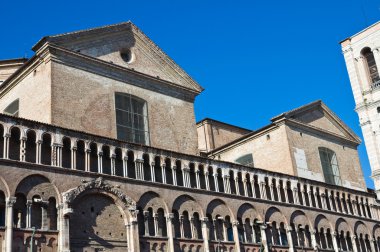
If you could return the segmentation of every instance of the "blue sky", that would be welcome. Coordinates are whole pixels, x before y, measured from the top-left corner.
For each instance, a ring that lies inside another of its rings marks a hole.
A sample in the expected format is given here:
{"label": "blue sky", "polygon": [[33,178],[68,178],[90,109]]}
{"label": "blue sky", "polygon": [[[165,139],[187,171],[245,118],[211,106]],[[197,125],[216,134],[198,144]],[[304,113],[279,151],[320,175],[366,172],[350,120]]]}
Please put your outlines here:
{"label": "blue sky", "polygon": [[[362,138],[357,115],[353,110],[355,106],[339,42],[369,25],[380,20],[380,0],[333,0],[308,1],[302,0],[276,1],[208,1],[204,0],[182,1],[128,1],[70,1],[16,1],[2,0],[1,7],[0,59],[32,56],[31,47],[43,36],[110,24],[131,20],[139,27],[198,82],[206,89],[196,100],[196,114],[197,120],[208,117],[251,129],[256,129],[267,124],[272,116],[318,99],[322,100]],[[370,170],[364,144],[359,149],[361,161],[368,186],[373,187],[370,177]]]}

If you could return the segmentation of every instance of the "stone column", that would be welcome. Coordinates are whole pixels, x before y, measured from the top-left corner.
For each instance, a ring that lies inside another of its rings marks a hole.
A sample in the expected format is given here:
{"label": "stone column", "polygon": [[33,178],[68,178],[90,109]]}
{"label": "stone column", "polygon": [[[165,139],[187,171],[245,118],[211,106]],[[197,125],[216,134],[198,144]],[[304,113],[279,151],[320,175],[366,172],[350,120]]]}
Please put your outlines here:
{"label": "stone column", "polygon": [[[240,248],[240,244],[238,232],[238,226],[239,222],[237,221],[233,221],[232,224],[233,232],[233,236],[235,244],[235,251],[241,251]],[[228,236],[227,239],[225,240],[228,240]]]}
{"label": "stone column", "polygon": [[154,223],[154,227],[155,235],[156,237],[160,236],[159,232],[158,223],[158,214],[156,213],[153,214]]}
{"label": "stone column", "polygon": [[137,222],[136,218],[132,218],[134,219],[128,224],[130,224],[130,228],[129,232],[130,236],[130,243],[128,247],[130,250],[130,252],[139,251],[140,251],[139,242],[139,241],[138,222]]}
{"label": "stone column", "polygon": [[144,180],[144,173],[143,166],[144,160],[142,159],[137,158],[135,161],[136,177],[136,178],[140,180]]}
{"label": "stone column", "polygon": [[209,172],[204,172],[206,186],[206,190],[210,190],[209,182],[208,173]]}
{"label": "stone column", "polygon": [[173,223],[174,215],[173,213],[169,213],[166,219],[167,223],[167,227],[168,243],[168,251],[173,252],[174,252],[174,236]]}
{"label": "stone column", "polygon": [[285,202],[287,203],[290,203],[289,198],[288,191],[288,187],[287,183],[282,184],[284,185]]}
{"label": "stone column", "polygon": [[162,166],[161,164],[162,179],[163,184],[167,184],[166,177],[166,172],[165,168],[166,170],[166,166],[164,163]]}
{"label": "stone column", "polygon": [[36,162],[37,164],[41,164],[41,149],[42,141],[43,140],[40,139],[36,140]]}
{"label": "stone column", "polygon": [[26,148],[26,142],[27,138],[24,136],[22,137],[20,137],[20,161],[25,162],[25,158],[26,154],[25,156]]}
{"label": "stone column", "polygon": [[254,227],[255,223],[254,222],[250,222],[250,224],[252,231],[252,243],[257,243],[257,239],[255,229]]}
{"label": "stone column", "polygon": [[184,229],[183,222],[184,216],[182,215],[179,216],[180,232],[181,238],[185,238]]}
{"label": "stone column", "polygon": [[218,178],[218,174],[214,172],[214,176],[213,174],[214,177],[215,189],[216,192],[219,192],[219,187]]}
{"label": "stone column", "polygon": [[310,230],[311,238],[311,244],[313,248],[313,249],[318,251],[318,246],[316,238],[316,230]]}
{"label": "stone column", "polygon": [[48,230],[49,227],[48,218],[47,210],[49,202],[47,201],[42,201],[41,206],[41,229],[44,230]]}
{"label": "stone column", "polygon": [[[289,247],[289,252],[294,252],[294,246],[292,234],[292,227],[290,226],[288,226],[286,230],[287,234],[287,238]],[[279,234],[280,236],[281,238],[281,234]]]}
{"label": "stone column", "polygon": [[70,226],[70,215],[73,213],[73,209],[62,206],[61,212],[60,210],[59,212],[59,216],[61,225],[61,229],[59,233],[60,238],[61,242],[61,251],[64,252],[70,252],[70,234],[69,230]]}
{"label": "stone column", "polygon": [[225,192],[230,194],[231,192],[229,181],[229,177],[228,175],[224,175],[223,177],[224,181],[224,184]]}
{"label": "stone column", "polygon": [[[360,252],[362,251],[358,251],[358,244],[356,239],[356,235],[353,235],[351,238],[353,250],[353,252]],[[360,246],[360,241],[359,244]]]}
{"label": "stone column", "polygon": [[149,236],[149,211],[143,211],[144,221],[144,226],[145,232],[144,232],[145,234],[143,235],[148,236]]}
{"label": "stone column", "polygon": [[274,195],[274,185],[272,179],[268,180],[268,182],[270,187],[270,191],[271,199],[273,202],[275,200]]}
{"label": "stone column", "polygon": [[[117,154],[113,153],[110,155],[111,163],[111,175],[115,176],[116,174],[116,168],[115,163],[116,155]],[[112,152],[114,152],[113,150]]]}
{"label": "stone column", "polygon": [[151,176],[151,181],[154,182],[155,182],[155,162],[151,162],[150,166]]}
{"label": "stone column", "polygon": [[6,247],[5,252],[12,252],[13,231],[13,207],[16,201],[16,197],[9,197],[6,203],[6,230],[5,249]]}
{"label": "stone column", "polygon": [[183,186],[185,187],[189,187],[187,183],[187,171],[186,167],[184,167],[182,168],[182,172]]}
{"label": "stone column", "polygon": [[31,209],[32,205],[32,200],[27,200],[26,207],[27,207],[26,212],[26,228],[31,228],[31,223],[32,207]]}
{"label": "stone column", "polygon": [[196,239],[195,231],[194,218],[192,215],[190,218],[191,236],[192,239]]}
{"label": "stone column", "polygon": [[123,149],[122,157],[123,161],[123,175],[124,177],[128,177],[129,173],[128,175],[128,158],[127,151]]}
{"label": "stone column", "polygon": [[76,168],[76,156],[77,148],[76,146],[72,146],[71,149],[71,169],[76,170],[77,166]]}
{"label": "stone column", "polygon": [[235,181],[236,195],[240,195],[240,190],[238,181],[238,177],[236,173],[235,179],[234,177]]}
{"label": "stone column", "polygon": [[198,168],[197,168],[195,172],[196,176],[196,185],[197,189],[200,189],[201,188],[200,183],[200,178],[199,174],[200,172]]}
{"label": "stone column", "polygon": [[260,195],[261,199],[267,199],[266,189],[265,187],[265,183],[264,181],[260,181]]}
{"label": "stone column", "polygon": [[332,238],[333,247],[335,252],[339,252],[340,251],[339,248],[337,241],[337,234],[334,230]]}
{"label": "stone column", "polygon": [[204,248],[204,252],[209,252],[209,230],[208,225],[209,221],[207,217],[205,217],[201,220],[202,222],[202,232]]}
{"label": "stone column", "polygon": [[247,188],[248,190],[247,182],[247,178],[244,178],[243,180],[244,190],[244,194],[247,198],[249,195],[248,196],[248,191]]}
{"label": "stone column", "polygon": [[266,230],[268,226],[265,224],[258,226],[260,227],[261,237],[261,241],[264,248],[264,251],[269,251],[269,248],[266,234]]}
{"label": "stone column", "polygon": [[225,220],[223,220],[223,235],[224,241],[228,241],[227,226],[227,224]]}
{"label": "stone column", "polygon": [[172,166],[172,171],[173,181],[173,185],[177,186],[177,180],[176,171],[177,167],[176,166]]}
{"label": "stone column", "polygon": [[103,157],[103,153],[101,147],[99,147],[98,152],[98,173],[102,174],[103,172],[103,163],[102,161]]}
{"label": "stone column", "polygon": [[369,239],[369,241],[371,249],[372,252],[376,252],[375,243],[375,239],[373,238],[371,239]]}
{"label": "stone column", "polygon": [[305,194],[306,192],[305,187],[302,183],[301,188],[301,193],[302,201],[304,206],[307,206],[306,201]]}
{"label": "stone column", "polygon": [[297,187],[293,187],[293,192],[294,204],[296,204],[300,205],[299,197],[298,193],[298,189]]}
{"label": "stone column", "polygon": [[252,175],[251,178],[251,182],[252,196],[253,198],[257,198],[256,192],[255,185],[254,177]]}
{"label": "stone column", "polygon": [[[9,159],[9,140],[11,136],[11,134],[9,133],[4,132],[4,136],[3,134],[4,139],[3,152],[3,156],[5,159]],[[36,160],[37,162],[37,159]]]}
{"label": "stone column", "polygon": [[90,157],[91,149],[89,147],[89,143],[87,142],[86,141],[85,146],[85,171],[89,172],[90,170]]}
{"label": "stone column", "polygon": [[352,202],[352,206],[354,213],[354,215],[358,215],[358,211],[357,207],[356,200],[353,200]]}

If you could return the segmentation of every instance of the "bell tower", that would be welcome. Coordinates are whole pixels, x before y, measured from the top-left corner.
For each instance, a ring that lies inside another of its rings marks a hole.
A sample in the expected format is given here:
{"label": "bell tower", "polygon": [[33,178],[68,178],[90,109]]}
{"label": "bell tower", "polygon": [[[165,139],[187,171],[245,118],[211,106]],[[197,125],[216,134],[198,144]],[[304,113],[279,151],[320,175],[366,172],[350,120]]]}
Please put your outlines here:
{"label": "bell tower", "polygon": [[359,117],[360,125],[362,130],[369,159],[376,192],[379,200],[380,198],[380,79],[379,75],[380,59],[380,21],[356,34],[342,41],[341,44],[352,89],[356,105],[355,110]]}

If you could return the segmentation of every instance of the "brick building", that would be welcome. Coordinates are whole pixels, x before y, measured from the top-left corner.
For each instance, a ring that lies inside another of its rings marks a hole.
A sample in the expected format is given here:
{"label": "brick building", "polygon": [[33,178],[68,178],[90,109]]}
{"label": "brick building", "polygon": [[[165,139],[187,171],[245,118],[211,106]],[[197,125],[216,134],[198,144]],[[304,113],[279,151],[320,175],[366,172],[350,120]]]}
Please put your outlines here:
{"label": "brick building", "polygon": [[66,251],[79,252],[110,251],[257,251],[264,249],[268,251],[380,251],[380,210],[375,193],[366,188],[357,151],[360,140],[322,101],[316,101],[272,118],[269,124],[257,130],[244,129],[208,118],[196,123],[194,112],[194,98],[204,90],[131,22],[42,38],[33,48],[35,55],[29,59],[17,59],[0,61],[0,154],[0,251]]}

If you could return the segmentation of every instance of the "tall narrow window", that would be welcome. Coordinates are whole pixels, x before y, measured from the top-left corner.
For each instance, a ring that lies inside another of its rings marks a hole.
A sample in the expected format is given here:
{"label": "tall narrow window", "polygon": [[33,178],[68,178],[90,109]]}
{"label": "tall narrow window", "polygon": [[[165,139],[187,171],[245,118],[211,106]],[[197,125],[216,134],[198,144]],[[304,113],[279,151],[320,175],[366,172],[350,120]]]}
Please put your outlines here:
{"label": "tall narrow window", "polygon": [[19,113],[19,99],[17,99],[14,101],[5,108],[3,112],[6,114],[11,115],[17,117],[18,117]]}
{"label": "tall narrow window", "polygon": [[325,182],[330,184],[337,185],[342,185],[341,180],[339,168],[336,153],[331,150],[326,148],[320,147],[319,149],[319,153],[322,167],[325,179]]}
{"label": "tall narrow window", "polygon": [[148,145],[149,143],[149,135],[147,113],[147,105],[145,101],[137,97],[133,96],[129,94],[121,93],[116,93],[115,96],[116,120],[117,128],[117,138],[121,140],[137,143]]}
{"label": "tall narrow window", "polygon": [[362,55],[365,59],[367,65],[367,69],[369,77],[372,84],[380,80],[380,79],[377,66],[376,67],[376,62],[373,53],[370,48],[367,47],[363,49],[361,53]]}
{"label": "tall narrow window", "polygon": [[253,158],[252,154],[247,154],[245,155],[244,155],[236,159],[235,162],[246,166],[250,166],[252,167],[254,166],[253,162]]}

